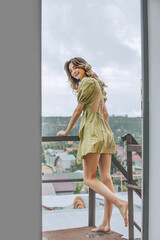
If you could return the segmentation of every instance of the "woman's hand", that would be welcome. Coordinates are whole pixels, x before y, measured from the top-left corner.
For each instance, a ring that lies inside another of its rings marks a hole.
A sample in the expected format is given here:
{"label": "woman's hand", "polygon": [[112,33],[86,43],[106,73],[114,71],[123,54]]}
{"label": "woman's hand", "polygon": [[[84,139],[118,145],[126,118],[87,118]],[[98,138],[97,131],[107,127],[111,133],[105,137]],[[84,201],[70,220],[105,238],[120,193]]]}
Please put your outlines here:
{"label": "woman's hand", "polygon": [[67,136],[68,135],[66,131],[60,130],[57,134],[57,136]]}
{"label": "woman's hand", "polygon": [[75,123],[78,119],[80,116],[83,109],[84,105],[85,104],[81,103],[80,104],[79,103],[74,111],[69,123],[67,128],[66,131],[64,131],[62,130],[57,133],[57,136],[67,136],[73,127]]}

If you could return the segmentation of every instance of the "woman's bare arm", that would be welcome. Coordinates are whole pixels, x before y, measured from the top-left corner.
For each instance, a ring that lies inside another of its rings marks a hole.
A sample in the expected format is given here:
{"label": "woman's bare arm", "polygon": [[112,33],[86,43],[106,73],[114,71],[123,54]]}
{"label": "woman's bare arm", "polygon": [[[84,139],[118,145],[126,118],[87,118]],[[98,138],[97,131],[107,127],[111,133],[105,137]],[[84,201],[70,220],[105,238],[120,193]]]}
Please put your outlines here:
{"label": "woman's bare arm", "polygon": [[79,103],[74,111],[69,123],[67,129],[64,131],[62,131],[62,130],[57,133],[57,136],[67,136],[75,124],[76,122],[79,118],[82,112],[84,106],[85,105],[81,103],[80,105]]}
{"label": "woman's bare arm", "polygon": [[109,115],[106,107],[104,103],[103,108],[103,115],[104,119],[108,122],[109,118]]}

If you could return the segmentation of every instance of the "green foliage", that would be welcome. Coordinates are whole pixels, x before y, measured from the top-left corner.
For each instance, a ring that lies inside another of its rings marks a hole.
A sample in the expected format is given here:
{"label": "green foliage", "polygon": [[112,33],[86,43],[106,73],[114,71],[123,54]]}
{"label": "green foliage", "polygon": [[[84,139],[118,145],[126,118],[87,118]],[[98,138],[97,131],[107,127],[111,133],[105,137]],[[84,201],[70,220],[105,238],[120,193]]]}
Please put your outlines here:
{"label": "green foliage", "polygon": [[73,172],[77,170],[83,170],[83,166],[81,162],[81,164],[77,164],[77,160],[74,160],[71,165],[71,171]]}
{"label": "green foliage", "polygon": [[44,151],[43,147],[41,147],[42,157],[41,161],[42,163],[46,163],[45,158]]}
{"label": "green foliage", "polygon": [[77,149],[74,149],[67,154],[73,154],[75,157],[76,159],[77,155]]}
{"label": "green foliage", "polygon": [[119,185],[120,187],[120,180],[118,179],[114,179],[113,177],[113,181],[112,179],[114,185]]}
{"label": "green foliage", "polygon": [[[77,170],[83,170],[83,166],[81,162],[81,164],[77,164],[77,159],[74,160],[72,161],[71,168],[72,173],[73,172]],[[77,149],[74,149],[67,154],[72,154],[76,157],[75,158],[77,157]]]}
{"label": "green foliage", "polygon": [[97,166],[96,175],[96,177],[99,181],[100,179],[99,168]]}
{"label": "green foliage", "polygon": [[[124,183],[122,187],[121,191],[124,192],[128,191],[128,189],[126,185],[126,183]],[[137,185],[141,187],[142,183],[142,179],[139,179],[137,183]],[[118,182],[119,181],[115,182],[120,186],[120,181]]]}
{"label": "green foliage", "polygon": [[137,185],[140,187],[142,187],[142,179],[139,179]]}
{"label": "green foliage", "polygon": [[66,148],[68,148],[72,147],[72,144],[65,144]]}
{"label": "green foliage", "polygon": [[[115,141],[118,142],[115,144],[121,145],[122,143],[120,137],[124,135],[126,133],[131,133],[134,137],[137,141],[137,139],[141,141],[141,134],[142,136],[141,127],[141,117],[130,117],[126,116],[110,116],[109,119],[109,125],[113,133]],[[42,136],[56,136],[57,132],[61,130],[66,130],[67,127],[71,117],[69,116],[67,117],[42,117]],[[81,116],[77,121],[75,125],[72,129],[69,134],[71,136],[78,136],[79,127],[81,119]],[[140,145],[142,143],[138,141]]]}
{"label": "green foliage", "polygon": [[126,185],[123,185],[121,191],[124,192],[128,191],[128,189]]}
{"label": "green foliage", "polygon": [[65,142],[61,141],[59,142],[42,142],[43,149],[47,150],[48,149],[50,148],[54,150],[60,149],[58,150],[64,150],[66,147]]}
{"label": "green foliage", "polygon": [[121,138],[120,136],[116,138],[115,139],[115,144],[119,146],[122,146],[123,148],[124,143]]}
{"label": "green foliage", "polygon": [[[56,136],[57,132],[61,130],[63,130],[65,131],[69,123],[71,117],[70,116],[66,117],[60,117],[56,116],[58,117],[42,117],[42,136]],[[69,134],[71,136],[78,135],[79,126],[81,118],[81,116],[77,121],[75,125],[72,129]]]}
{"label": "green foliage", "polygon": [[81,191],[83,187],[83,183],[79,184],[81,183],[77,183],[75,187],[76,188],[74,192],[72,193],[77,194],[81,192],[79,191]]}

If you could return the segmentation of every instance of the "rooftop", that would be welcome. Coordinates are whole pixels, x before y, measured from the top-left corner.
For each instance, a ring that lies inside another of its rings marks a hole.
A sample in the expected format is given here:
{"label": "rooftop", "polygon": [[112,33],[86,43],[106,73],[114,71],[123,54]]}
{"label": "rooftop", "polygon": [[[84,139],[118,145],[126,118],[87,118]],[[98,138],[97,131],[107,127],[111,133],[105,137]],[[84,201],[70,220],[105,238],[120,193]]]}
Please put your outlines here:
{"label": "rooftop", "polygon": [[[42,230],[43,232],[57,230],[75,228],[84,227],[88,226],[88,206],[87,208],[77,209],[72,209],[69,207],[62,210],[58,210],[44,211],[42,213],[42,217],[43,223]],[[112,231],[118,232],[118,233],[122,234],[124,238],[128,238],[128,228],[125,228],[123,220],[119,211],[116,207],[113,207],[113,211],[111,219],[111,225]],[[138,194],[134,193],[134,214],[136,222],[141,226],[141,201],[137,195]],[[97,204],[96,205],[96,215],[95,222],[96,226],[100,224],[103,218],[104,209],[103,205]],[[72,199],[74,195],[72,195],[67,198],[66,197],[66,194],[62,199],[66,198],[66,201],[62,206],[72,204]],[[122,199],[127,199],[127,192],[122,192],[120,193],[116,193],[116,195],[120,197]],[[135,228],[134,230],[135,238],[137,238],[141,237],[141,233]],[[103,200],[102,196],[96,193],[96,204],[100,199]],[[58,201],[57,206],[60,206],[60,201]],[[60,198],[59,199],[63,197],[61,196],[56,196]],[[49,205],[52,206],[54,205]]]}

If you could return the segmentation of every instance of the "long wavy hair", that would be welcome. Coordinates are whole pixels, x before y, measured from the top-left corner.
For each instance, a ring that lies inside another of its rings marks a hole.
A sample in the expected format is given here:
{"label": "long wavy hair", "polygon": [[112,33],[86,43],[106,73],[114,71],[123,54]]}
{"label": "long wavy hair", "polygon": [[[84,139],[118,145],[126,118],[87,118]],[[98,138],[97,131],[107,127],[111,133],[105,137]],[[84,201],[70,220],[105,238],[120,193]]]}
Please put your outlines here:
{"label": "long wavy hair", "polygon": [[64,66],[64,70],[66,71],[70,85],[73,90],[73,92],[77,92],[74,90],[77,90],[79,85],[79,82],[82,81],[78,79],[78,80],[71,75],[69,68],[69,64],[72,63],[75,67],[84,69],[85,71],[85,73],[87,77],[91,77],[97,80],[99,83],[101,87],[103,93],[105,93],[104,88],[105,87],[109,87],[101,80],[100,80],[96,73],[93,72],[92,69],[91,65],[87,63],[87,61],[83,60],[85,59],[78,57],[74,57],[76,58],[73,58],[66,62]]}

